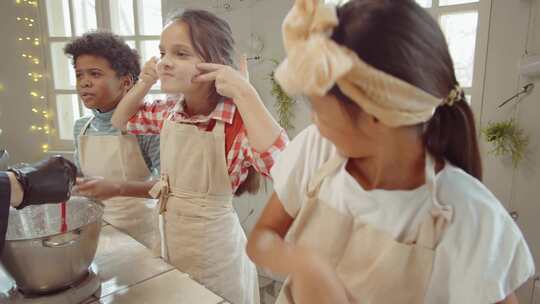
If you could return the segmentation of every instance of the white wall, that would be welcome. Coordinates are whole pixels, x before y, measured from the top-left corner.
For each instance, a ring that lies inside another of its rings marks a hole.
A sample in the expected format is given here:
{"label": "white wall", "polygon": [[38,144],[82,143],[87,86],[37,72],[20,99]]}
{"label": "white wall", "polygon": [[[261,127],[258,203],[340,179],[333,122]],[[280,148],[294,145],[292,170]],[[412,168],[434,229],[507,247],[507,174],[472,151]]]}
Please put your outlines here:
{"label": "white wall", "polygon": [[[0,27],[0,40],[2,44],[0,48],[0,82],[4,88],[0,93],[0,127],[3,131],[0,137],[0,148],[8,149],[11,156],[11,163],[20,162],[33,162],[43,157],[41,145],[48,141],[43,133],[30,132],[29,129],[32,124],[37,124],[41,122],[41,118],[31,112],[33,102],[29,92],[33,88],[27,75],[30,67],[43,69],[43,65],[31,65],[21,57],[21,53],[28,49],[29,44],[25,41],[20,43],[17,38],[21,36],[39,36],[40,32],[36,26],[33,31],[21,31],[21,26],[16,20],[16,16],[31,17],[29,13],[35,10],[15,6],[15,1],[0,1],[0,19],[3,23]],[[41,53],[41,47],[30,47],[35,55]]]}
{"label": "white wall", "polygon": [[[526,237],[535,257],[536,262],[540,261],[540,157],[539,151],[540,127],[540,79],[526,79],[519,76],[518,69],[519,63],[526,49],[530,53],[540,54],[540,6],[538,0],[493,0],[489,36],[484,95],[481,116],[481,125],[486,126],[489,121],[497,121],[514,117],[530,137],[530,150],[525,161],[515,171],[508,160],[501,160],[486,153],[490,148],[483,142],[484,170],[484,180],[486,184],[506,206],[511,211],[516,211],[519,215],[517,222]],[[535,82],[536,88],[531,94],[521,99],[520,104],[511,104],[497,111],[497,105],[507,98],[517,92],[519,88],[529,82]],[[522,303],[530,303],[532,290],[530,283],[518,292]],[[540,298],[540,293],[535,297]]]}

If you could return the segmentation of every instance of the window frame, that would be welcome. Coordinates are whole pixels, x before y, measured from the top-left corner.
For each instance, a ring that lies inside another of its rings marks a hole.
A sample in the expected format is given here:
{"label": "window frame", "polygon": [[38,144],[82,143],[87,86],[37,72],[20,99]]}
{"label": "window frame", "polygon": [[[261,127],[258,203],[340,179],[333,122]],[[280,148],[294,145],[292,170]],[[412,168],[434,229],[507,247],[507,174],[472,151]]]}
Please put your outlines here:
{"label": "window frame", "polygon": [[476,37],[474,58],[472,86],[463,88],[466,94],[471,96],[471,108],[476,118],[476,130],[480,130],[480,118],[482,113],[483,101],[483,96],[487,55],[487,49],[489,38],[489,25],[491,14],[492,0],[478,0],[478,2],[450,5],[440,5],[440,0],[432,0],[432,4],[430,8],[425,8],[437,21],[440,25],[440,18],[442,15],[474,11],[478,12],[477,30]]}
{"label": "window frame", "polygon": [[[73,2],[79,0],[68,0],[71,31],[71,36],[50,36],[48,14],[45,1],[39,6],[41,22],[41,39],[43,47],[43,56],[42,60],[46,71],[46,90],[45,95],[48,102],[48,111],[53,114],[49,124],[55,131],[50,133],[48,139],[49,149],[49,153],[68,153],[74,150],[74,140],[66,139],[61,139],[59,132],[59,117],[57,117],[57,95],[67,94],[68,95],[77,95],[76,89],[57,89],[55,84],[54,75],[52,68],[53,56],[51,50],[51,43],[67,43],[78,37],[74,20],[74,7]],[[133,4],[134,35],[119,35],[127,42],[133,41],[138,52],[142,56],[142,47],[143,41],[152,41],[159,40],[160,35],[145,35],[141,33],[141,17],[139,13],[139,7],[143,2],[143,0],[131,0]],[[110,5],[112,0],[95,0],[96,20],[96,28],[102,30],[107,30],[112,31],[112,17],[110,11]],[[80,117],[84,116],[84,106],[80,98],[77,96]],[[167,4],[165,0],[161,0],[161,6],[162,22],[164,22],[165,10]],[[152,89],[148,94],[161,94],[159,89]],[[72,68],[71,61],[69,68]],[[74,121],[77,119],[74,114]]]}

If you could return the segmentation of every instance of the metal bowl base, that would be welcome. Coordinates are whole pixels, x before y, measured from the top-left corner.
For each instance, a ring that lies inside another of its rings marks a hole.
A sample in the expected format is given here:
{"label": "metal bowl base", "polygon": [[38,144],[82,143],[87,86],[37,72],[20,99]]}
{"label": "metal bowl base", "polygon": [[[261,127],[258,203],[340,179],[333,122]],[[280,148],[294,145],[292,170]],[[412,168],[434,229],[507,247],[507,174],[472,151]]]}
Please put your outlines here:
{"label": "metal bowl base", "polygon": [[43,295],[27,295],[20,291],[15,287],[11,289],[6,295],[0,295],[0,303],[5,303],[2,301],[6,301],[6,303],[21,304],[65,304],[80,303],[90,298],[99,290],[101,283],[100,279],[93,267],[90,267],[86,276],[76,284],[66,289],[52,293]]}

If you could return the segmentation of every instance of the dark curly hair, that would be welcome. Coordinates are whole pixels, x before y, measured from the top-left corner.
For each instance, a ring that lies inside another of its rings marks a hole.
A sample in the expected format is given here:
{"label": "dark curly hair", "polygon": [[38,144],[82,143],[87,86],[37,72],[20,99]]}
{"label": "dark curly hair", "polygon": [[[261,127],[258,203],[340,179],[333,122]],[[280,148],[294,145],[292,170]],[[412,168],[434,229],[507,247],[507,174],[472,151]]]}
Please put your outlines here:
{"label": "dark curly hair", "polygon": [[74,67],[78,57],[82,55],[91,55],[104,58],[108,61],[112,69],[116,72],[119,77],[130,75],[136,83],[140,72],[140,57],[137,51],[133,49],[119,36],[109,32],[103,31],[95,31],[86,33],[65,46],[64,53],[72,57]]}

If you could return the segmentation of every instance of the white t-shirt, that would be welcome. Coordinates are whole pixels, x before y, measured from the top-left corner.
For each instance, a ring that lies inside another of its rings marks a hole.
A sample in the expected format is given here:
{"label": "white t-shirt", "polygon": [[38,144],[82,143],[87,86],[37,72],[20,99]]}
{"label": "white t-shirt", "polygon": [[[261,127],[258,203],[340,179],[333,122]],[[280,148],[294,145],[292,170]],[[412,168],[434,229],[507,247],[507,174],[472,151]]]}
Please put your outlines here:
{"label": "white t-shirt", "polygon": [[[502,300],[524,283],[534,274],[534,265],[531,253],[519,229],[502,205],[483,184],[460,169],[447,163],[444,169],[436,175],[438,201],[442,204],[452,206],[454,211],[454,216],[435,252],[433,271],[424,303],[452,304],[475,303],[495,303]],[[430,194],[426,185],[410,191],[364,190],[346,170],[344,163],[338,170],[324,180],[320,187],[319,198],[341,212],[352,215],[358,219],[393,235],[395,239],[401,241],[410,234],[428,214],[433,205]],[[329,141],[322,137],[316,127],[312,125],[300,133],[279,156],[271,172],[274,182],[274,189],[288,214],[295,217],[305,201],[307,185],[317,169],[337,153],[335,146]]]}

